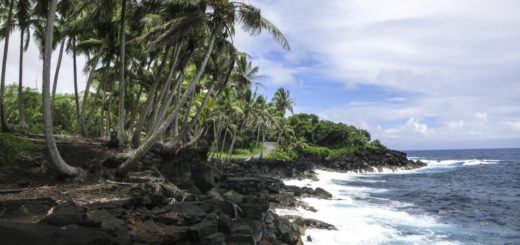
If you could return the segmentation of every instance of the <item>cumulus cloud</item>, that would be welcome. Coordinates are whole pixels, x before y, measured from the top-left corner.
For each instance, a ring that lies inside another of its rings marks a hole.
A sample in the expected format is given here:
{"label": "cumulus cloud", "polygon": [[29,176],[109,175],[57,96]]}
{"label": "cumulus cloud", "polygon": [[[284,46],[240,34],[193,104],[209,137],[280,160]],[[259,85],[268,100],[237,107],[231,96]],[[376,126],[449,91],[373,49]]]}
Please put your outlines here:
{"label": "cumulus cloud", "polygon": [[520,144],[520,133],[516,130],[520,116],[520,41],[520,16],[516,13],[520,6],[520,2],[512,0],[497,1],[487,0],[428,0],[424,1],[406,0],[387,1],[377,0],[322,1],[318,4],[313,0],[290,1],[250,1],[261,7],[264,15],[273,20],[287,35],[293,46],[292,52],[273,59],[272,54],[280,51],[265,35],[260,43],[250,42],[242,47],[247,51],[291,69],[301,83],[316,83],[311,79],[300,78],[302,67],[320,74],[323,80],[344,83],[348,89],[354,89],[359,85],[368,85],[405,92],[405,96],[400,95],[376,101],[360,98],[355,101],[313,111],[330,120],[340,121],[368,128],[375,136],[395,147],[408,149],[417,147],[433,148],[498,147],[504,145],[514,146]]}

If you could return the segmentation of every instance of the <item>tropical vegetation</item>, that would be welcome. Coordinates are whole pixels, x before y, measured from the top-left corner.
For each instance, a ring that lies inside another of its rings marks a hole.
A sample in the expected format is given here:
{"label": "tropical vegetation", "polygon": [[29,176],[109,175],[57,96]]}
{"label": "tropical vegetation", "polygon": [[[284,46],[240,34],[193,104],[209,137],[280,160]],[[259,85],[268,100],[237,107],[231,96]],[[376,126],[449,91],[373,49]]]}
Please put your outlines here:
{"label": "tropical vegetation", "polygon": [[[300,114],[287,118],[287,112],[293,113],[294,102],[286,88],[278,89],[270,101],[259,92],[259,67],[255,66],[248,55],[236,49],[233,39],[237,27],[241,27],[253,37],[268,31],[285,50],[290,50],[288,41],[275,25],[263,17],[260,9],[246,2],[223,0],[94,0],[90,1],[68,0],[2,0],[0,4],[0,39],[4,44],[0,81],[0,120],[2,132],[17,130],[44,134],[52,161],[61,175],[82,176],[85,172],[62,159],[54,138],[55,133],[116,141],[126,159],[117,172],[124,176],[154,144],[160,143],[177,150],[185,148],[208,147],[208,156],[228,160],[237,152],[241,155],[257,154],[266,141],[277,142],[278,148],[271,156],[289,159],[295,156],[294,151],[310,145],[331,147],[336,146],[357,146],[366,144],[371,140],[368,132],[344,125],[320,120],[314,115]],[[40,51],[43,83],[41,93],[24,85],[24,51],[34,42]],[[6,86],[6,67],[10,36],[15,31],[20,32],[19,57],[19,77],[17,85]],[[64,52],[71,54],[73,59],[73,81],[58,80]],[[74,83],[74,94],[56,93],[57,83]],[[86,88],[78,88],[78,74],[81,70],[87,74]],[[78,56],[85,56],[87,61],[82,68],[76,61]],[[51,69],[53,55],[57,55],[56,67]]]}

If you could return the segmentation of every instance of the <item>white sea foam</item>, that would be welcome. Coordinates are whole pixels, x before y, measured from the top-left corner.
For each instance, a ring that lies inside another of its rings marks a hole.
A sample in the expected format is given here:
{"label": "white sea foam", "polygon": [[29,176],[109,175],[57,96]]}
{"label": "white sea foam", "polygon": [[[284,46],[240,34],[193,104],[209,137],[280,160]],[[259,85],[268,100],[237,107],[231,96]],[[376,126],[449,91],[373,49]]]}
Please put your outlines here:
{"label": "white sea foam", "polygon": [[492,164],[496,164],[500,162],[500,160],[485,160],[487,159],[482,160],[476,159],[471,159],[473,160],[469,160],[465,161],[463,165],[467,166],[476,165],[483,165]]}
{"label": "white sea foam", "polygon": [[496,164],[500,162],[500,160],[486,159],[461,159],[459,160],[454,159],[450,160],[420,160],[422,161],[426,163],[427,163],[429,168],[448,167],[454,167],[459,165],[468,166],[475,165],[492,164]]}
{"label": "white sea foam", "polygon": [[[338,185],[336,181],[363,181],[368,182],[373,181],[365,178],[359,178],[367,174],[347,173],[341,173],[317,170],[319,181],[305,180],[285,180],[284,183],[288,185],[305,186],[314,188],[321,187],[333,194],[333,200],[326,200],[311,198],[304,198],[303,201],[316,208],[318,212],[312,212],[299,208],[295,210],[277,209],[276,212],[281,215],[296,215],[321,220],[332,224],[337,227],[338,231],[332,231],[313,229],[308,229],[302,239],[308,244],[382,244],[393,243],[416,244],[458,244],[448,240],[432,231],[436,229],[449,229],[448,225],[437,222],[435,218],[427,215],[412,215],[397,208],[413,205],[381,198],[380,203],[386,204],[372,204],[365,199],[372,193],[384,191],[386,190],[366,187]],[[312,242],[305,241],[307,236],[311,236]]]}

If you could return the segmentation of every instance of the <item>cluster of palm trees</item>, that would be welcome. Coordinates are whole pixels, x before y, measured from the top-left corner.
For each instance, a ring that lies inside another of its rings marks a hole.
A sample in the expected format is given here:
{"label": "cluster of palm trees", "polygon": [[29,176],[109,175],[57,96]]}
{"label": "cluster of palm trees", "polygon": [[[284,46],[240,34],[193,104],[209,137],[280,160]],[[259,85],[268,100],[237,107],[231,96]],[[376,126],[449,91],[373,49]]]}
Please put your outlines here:
{"label": "cluster of palm trees", "polygon": [[[31,36],[37,40],[43,61],[43,79],[42,84],[44,124],[44,130],[50,154],[61,175],[82,175],[82,170],[69,165],[62,159],[54,141],[52,117],[53,107],[61,61],[65,52],[71,53],[74,61],[74,81],[77,124],[77,133],[85,137],[100,136],[108,139],[115,132],[120,146],[133,146],[126,155],[127,159],[118,170],[123,174],[127,173],[157,141],[179,149],[196,145],[201,138],[211,138],[211,150],[226,150],[231,153],[235,145],[244,135],[254,133],[257,143],[265,140],[267,134],[275,134],[279,140],[289,133],[285,128],[285,110],[292,111],[293,102],[285,89],[279,89],[271,103],[257,93],[255,80],[259,68],[253,66],[246,55],[237,51],[233,44],[233,38],[236,26],[241,25],[245,31],[254,37],[264,31],[270,32],[283,48],[289,50],[289,45],[283,34],[270,22],[262,17],[260,9],[244,2],[223,0],[0,0],[0,38],[4,43],[1,77],[0,106],[1,128],[5,131],[9,130],[4,99],[6,66],[10,35],[13,30],[19,30],[21,39],[20,46],[19,96],[20,123],[23,128],[27,125],[24,115],[23,92],[23,54],[30,42]],[[88,57],[83,71],[89,74],[81,100],[78,90],[76,57],[80,55]],[[51,74],[51,61],[54,51],[58,52],[58,61],[54,74]],[[55,78],[51,88],[51,75]],[[100,130],[93,133],[93,127]]]}
{"label": "cluster of palm trees", "polygon": [[[257,89],[260,84],[253,82],[259,76],[257,75],[259,68],[252,65],[245,55],[239,55],[236,61],[236,67],[232,73],[229,86],[225,87],[217,98],[214,103],[207,107],[208,111],[207,116],[204,120],[212,133],[212,143],[210,148],[210,152],[215,153],[227,153],[227,161],[231,156],[237,142],[241,142],[243,147],[255,149],[265,144],[266,136],[270,138],[277,137],[278,144],[283,136],[290,137],[294,136],[294,133],[288,135],[285,133],[291,130],[284,127],[287,127],[285,116],[286,111],[292,112],[294,101],[289,96],[289,92],[282,88],[278,89],[273,97],[272,102],[268,102],[264,96],[257,93]],[[254,143],[254,147],[246,144],[248,143]]]}

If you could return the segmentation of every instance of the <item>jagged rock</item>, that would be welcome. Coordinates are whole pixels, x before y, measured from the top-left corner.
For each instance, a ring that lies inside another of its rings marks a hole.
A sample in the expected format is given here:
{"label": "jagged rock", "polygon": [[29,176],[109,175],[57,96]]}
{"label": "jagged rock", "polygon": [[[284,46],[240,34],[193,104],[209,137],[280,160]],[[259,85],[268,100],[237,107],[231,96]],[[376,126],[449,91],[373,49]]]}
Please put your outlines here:
{"label": "jagged rock", "polygon": [[269,204],[266,200],[255,197],[251,197],[246,199],[242,203],[238,204],[242,211],[245,217],[257,220],[261,220],[263,213],[265,213],[269,208]]}
{"label": "jagged rock", "polygon": [[164,224],[169,225],[177,225],[181,224],[181,218],[178,212],[174,211],[172,211],[155,217],[156,220]]}
{"label": "jagged rock", "polygon": [[201,245],[224,245],[226,244],[225,239],[226,239],[225,235],[219,232],[217,232],[204,237],[201,241]]}
{"label": "jagged rock", "polygon": [[317,229],[332,230],[338,230],[335,226],[325,222],[313,219],[304,218],[302,217],[298,217],[294,222],[293,220],[293,224],[300,228],[301,229],[299,229],[302,234],[306,232],[304,231],[309,227]]}
{"label": "jagged rock", "polygon": [[10,200],[0,201],[0,210],[2,210],[1,219],[18,219],[22,218],[32,223],[39,221],[41,218],[46,216],[49,210],[53,207],[57,205],[56,201],[52,199],[48,198],[41,198],[37,199],[30,199],[14,200]]}
{"label": "jagged rock", "polygon": [[199,165],[197,166],[193,166],[191,172],[191,174],[192,180],[202,193],[205,193],[215,187],[214,172],[213,168],[208,167],[203,165]]}
{"label": "jagged rock", "polygon": [[313,195],[319,198],[325,199],[329,199],[332,198],[332,194],[323,189],[319,187],[317,188],[313,191]]}
{"label": "jagged rock", "polygon": [[41,222],[57,226],[60,226],[73,224],[85,226],[100,226],[100,223],[92,222],[87,219],[87,215],[86,208],[78,206],[72,202],[67,202],[54,208],[49,211],[50,214],[45,217]]}
{"label": "jagged rock", "polygon": [[127,244],[129,240],[128,232],[129,230],[127,224],[122,219],[118,218],[111,213],[106,210],[102,209],[87,210],[87,219],[91,222],[96,224],[100,224],[101,229],[108,233],[112,237],[112,241],[116,244]]}
{"label": "jagged rock", "polygon": [[235,203],[239,203],[243,200],[244,196],[239,193],[233,190],[226,191],[223,195],[226,199]]}
{"label": "jagged rock", "polygon": [[0,233],[1,243],[6,245],[11,244],[29,245],[34,244],[51,244],[55,245],[76,244],[80,245],[103,244],[112,244],[112,240],[111,236],[102,230],[79,226],[65,226],[61,227],[42,223],[31,223],[27,224],[23,223],[8,223],[2,222],[0,225]]}
{"label": "jagged rock", "polygon": [[218,231],[217,227],[217,223],[215,221],[211,221],[206,219],[196,224],[189,228],[188,232],[188,236],[193,240],[197,241],[202,239],[202,238],[214,233]]}

